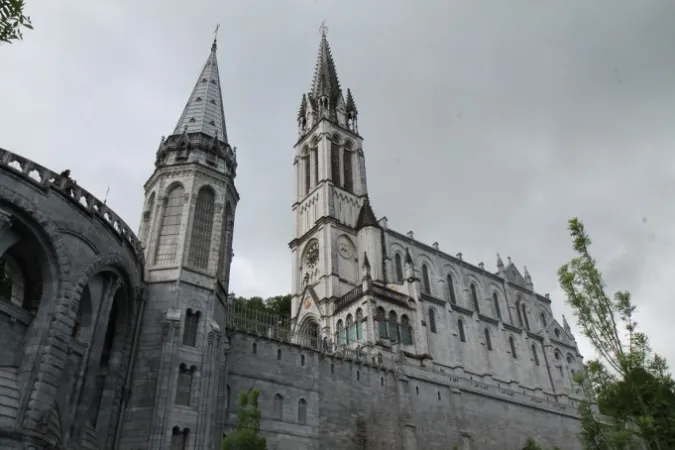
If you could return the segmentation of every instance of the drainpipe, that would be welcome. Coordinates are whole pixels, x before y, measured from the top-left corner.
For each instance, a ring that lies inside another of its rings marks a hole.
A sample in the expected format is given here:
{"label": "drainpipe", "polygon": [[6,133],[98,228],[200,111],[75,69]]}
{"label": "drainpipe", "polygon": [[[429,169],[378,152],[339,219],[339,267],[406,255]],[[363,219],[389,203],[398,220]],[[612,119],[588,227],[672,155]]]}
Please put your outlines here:
{"label": "drainpipe", "polygon": [[147,291],[142,295],[139,315],[136,322],[135,327],[132,345],[132,353],[129,365],[125,379],[125,394],[122,402],[120,406],[116,430],[112,448],[114,450],[118,449],[119,440],[125,410],[130,396],[129,387],[138,351],[138,344],[142,322],[145,310]]}

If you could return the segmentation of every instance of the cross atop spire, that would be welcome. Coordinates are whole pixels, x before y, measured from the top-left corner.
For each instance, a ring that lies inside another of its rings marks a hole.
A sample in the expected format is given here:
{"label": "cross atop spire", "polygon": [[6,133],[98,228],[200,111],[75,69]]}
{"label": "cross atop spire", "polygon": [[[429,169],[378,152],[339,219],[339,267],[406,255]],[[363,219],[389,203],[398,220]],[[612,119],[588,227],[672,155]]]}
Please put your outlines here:
{"label": "cross atop spire", "polygon": [[224,143],[228,142],[222,98],[217,59],[216,54],[218,25],[214,32],[214,38],[210,53],[177,124],[173,134],[188,133],[202,133],[213,138],[217,137]]}

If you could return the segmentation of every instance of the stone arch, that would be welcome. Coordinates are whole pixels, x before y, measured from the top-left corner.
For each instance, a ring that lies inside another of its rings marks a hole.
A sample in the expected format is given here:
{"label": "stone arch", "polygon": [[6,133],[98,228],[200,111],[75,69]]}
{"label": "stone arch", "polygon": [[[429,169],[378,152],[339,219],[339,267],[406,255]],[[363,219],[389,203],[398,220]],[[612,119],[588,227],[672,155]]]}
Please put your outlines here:
{"label": "stone arch", "polygon": [[336,144],[340,144],[342,141],[342,140],[341,136],[337,133],[333,133],[333,134],[331,137],[332,141],[336,143]]}
{"label": "stone arch", "polygon": [[163,195],[159,197],[162,198],[163,196],[166,200],[166,198],[175,188],[179,187],[185,190],[185,186],[182,182],[178,181],[174,181],[169,184],[169,185],[165,187],[163,191]]}
{"label": "stone arch", "polygon": [[302,342],[299,342],[300,345],[306,346],[311,348],[318,349],[321,341],[321,328],[319,324],[320,323],[315,314],[310,312],[305,315],[299,327],[299,336]]}
{"label": "stone arch", "polygon": [[35,412],[35,403],[29,404],[35,386],[39,386],[38,382],[45,382],[45,361],[40,357],[44,349],[56,345],[63,349],[62,339],[58,339],[54,327],[45,328],[44,324],[52,323],[57,320],[54,311],[61,311],[67,301],[65,294],[66,281],[70,275],[70,267],[64,242],[55,223],[37,209],[35,203],[27,200],[23,196],[0,185],[0,208],[16,219],[29,230],[44,253],[43,266],[46,270],[46,274],[52,282],[48,284],[47,290],[43,290],[39,308],[25,333],[26,341],[35,345],[22,345],[20,351],[21,357],[19,373],[30,373],[30,368],[34,368],[33,375],[21,383],[21,387],[18,391],[19,401],[17,412],[17,423],[21,425],[30,409],[31,424],[36,423],[38,418],[44,417]]}

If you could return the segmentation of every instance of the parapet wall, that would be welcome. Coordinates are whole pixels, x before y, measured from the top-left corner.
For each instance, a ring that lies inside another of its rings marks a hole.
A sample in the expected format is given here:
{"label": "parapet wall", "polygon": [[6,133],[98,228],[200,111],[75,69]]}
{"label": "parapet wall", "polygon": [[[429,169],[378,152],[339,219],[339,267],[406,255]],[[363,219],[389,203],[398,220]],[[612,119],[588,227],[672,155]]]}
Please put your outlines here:
{"label": "parapet wall", "polygon": [[[268,435],[269,448],[296,450],[308,449],[341,450],[352,448],[361,439],[367,439],[369,449],[405,450],[446,450],[456,443],[464,450],[499,450],[519,448],[527,437],[534,437],[539,444],[574,450],[579,448],[578,439],[577,400],[560,398],[556,401],[542,394],[533,396],[516,387],[499,386],[430,368],[415,367],[410,361],[394,359],[394,355],[384,354],[380,362],[369,357],[359,358],[355,352],[346,357],[316,350],[299,345],[232,330],[227,365],[229,393],[229,425],[233,425],[238,393],[256,387],[261,391],[260,404],[262,415],[261,429]],[[298,408],[301,400],[307,401],[307,420],[304,424]],[[358,417],[364,419],[365,431],[357,422]]]}
{"label": "parapet wall", "polygon": [[130,246],[140,262],[144,265],[144,256],[141,243],[129,226],[113,211],[97,198],[79,185],[69,177],[54,172],[29,159],[0,148],[0,168],[21,177],[25,180],[44,190],[52,189],[60,193],[75,205],[87,213],[101,220],[114,235]]}

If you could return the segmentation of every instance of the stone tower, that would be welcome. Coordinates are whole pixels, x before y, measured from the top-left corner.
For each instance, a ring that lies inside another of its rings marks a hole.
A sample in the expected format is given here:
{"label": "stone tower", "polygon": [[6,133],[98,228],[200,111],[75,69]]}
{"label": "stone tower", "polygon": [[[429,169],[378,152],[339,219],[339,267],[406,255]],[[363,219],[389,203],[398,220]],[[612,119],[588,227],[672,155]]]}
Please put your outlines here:
{"label": "stone tower", "polygon": [[209,55],[172,135],[161,141],[156,158],[155,169],[145,185],[145,202],[139,233],[146,255],[145,279],[148,287],[147,303],[137,349],[129,405],[126,412],[121,449],[129,450],[205,449],[218,449],[224,421],[224,354],[221,336],[225,318],[224,304],[228,290],[234,214],[239,197],[234,184],[236,169],[236,151],[228,142],[216,54],[217,46],[215,40]]}
{"label": "stone tower", "polygon": [[293,256],[292,291],[294,295],[291,313],[295,328],[312,337],[331,336],[336,332],[331,318],[336,311],[338,299],[359,285],[367,278],[374,281],[384,281],[384,275],[381,251],[381,231],[369,203],[362,140],[358,130],[358,111],[351,91],[342,92],[334,62],[325,33],[321,37],[314,76],[310,92],[303,95],[298,115],[298,141],[294,148],[295,194],[292,208],[295,222],[294,238],[290,244]]}

